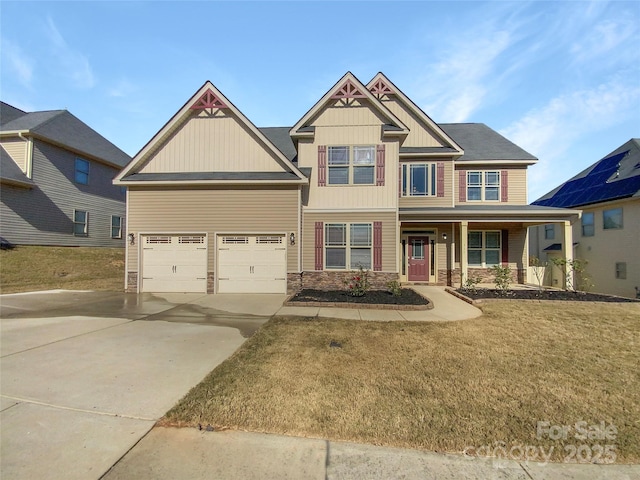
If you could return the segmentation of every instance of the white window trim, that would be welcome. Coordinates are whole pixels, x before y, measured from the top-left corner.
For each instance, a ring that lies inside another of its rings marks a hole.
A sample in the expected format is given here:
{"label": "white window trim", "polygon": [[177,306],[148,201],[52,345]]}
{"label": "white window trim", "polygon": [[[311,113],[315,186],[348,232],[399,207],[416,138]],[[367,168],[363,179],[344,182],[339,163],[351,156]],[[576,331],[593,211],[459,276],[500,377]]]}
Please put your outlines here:
{"label": "white window trim", "polygon": [[[328,222],[324,224],[323,235],[323,254],[324,270],[333,271],[351,271],[359,268],[359,265],[351,266],[351,250],[360,248],[361,249],[368,248],[370,251],[370,267],[366,268],[366,270],[373,270],[373,223],[369,222]],[[371,241],[369,246],[355,246],[351,245],[351,225],[367,225],[370,230],[370,235]],[[328,226],[334,226],[337,225],[345,226],[345,245],[327,245],[327,237],[326,232]],[[332,249],[345,248],[345,268],[327,267],[327,249]]]}
{"label": "white window trim", "polygon": [[[89,185],[90,181],[91,163],[85,159],[80,157],[76,157],[74,163],[74,183],[81,185]],[[78,182],[77,175],[79,172],[86,175],[87,179],[86,183]],[[87,171],[83,172],[78,169],[78,161],[86,163],[87,167]]]}
{"label": "white window trim", "polygon": [[[581,236],[584,237],[591,237],[595,235],[595,213],[593,212],[584,212],[581,219]],[[588,226],[592,227],[592,233],[589,235],[585,235],[584,230],[584,226]],[[590,215],[591,221],[592,219],[591,223],[587,224],[584,223],[585,215]]]}
{"label": "white window trim", "polygon": [[[111,215],[111,238],[114,239],[121,239],[122,237],[123,217],[119,215]],[[119,218],[118,233],[115,237],[113,234],[113,229],[115,228],[113,222],[114,218],[117,218],[115,217]]]}
{"label": "white window trim", "polygon": [[[482,233],[482,247],[471,247],[469,241],[467,241],[467,254],[468,266],[472,268],[490,268],[495,265],[502,265],[502,232],[499,230],[468,230],[468,236],[472,233]],[[486,233],[497,233],[499,240],[499,248],[488,248],[486,245]],[[495,264],[487,264],[486,259],[486,254],[487,250],[494,251],[498,250],[498,262]],[[481,264],[475,264],[471,263],[468,253],[470,250],[481,251]]]}
{"label": "white window trim", "polygon": [[[89,236],[88,235],[89,213],[87,210],[73,209],[73,232],[74,236],[83,237]],[[76,212],[85,212],[85,222],[76,222]],[[76,225],[84,225],[83,232],[81,234],[76,232]]]}
{"label": "white window trim", "polygon": [[[350,186],[367,186],[376,185],[376,145],[359,145],[333,145],[327,146],[326,169],[327,167],[326,182],[327,186],[341,187]],[[340,148],[342,147],[348,149],[348,163],[343,165],[330,165],[330,152],[332,148]],[[354,183],[354,170],[358,167],[366,167],[373,168],[373,177],[371,183]],[[372,149],[372,160],[370,164],[355,164],[355,147],[367,147]],[[347,183],[344,184],[330,183],[330,168],[348,168],[348,174]]]}
{"label": "white window trim", "polygon": [[[419,161],[415,162],[403,162],[401,170],[402,180],[401,186],[403,198],[411,198],[415,197],[420,198],[437,196],[437,162],[428,162]],[[428,174],[427,177],[427,194],[412,194],[408,190],[410,185],[411,175],[411,166],[413,165],[426,166]]]}
{"label": "white window trim", "polygon": [[627,278],[627,262],[616,262],[615,265],[615,278],[619,280],[626,280]]}
{"label": "white window trim", "polygon": [[[613,207],[615,208],[606,209],[602,211],[602,222],[603,230],[622,230],[624,227],[624,223],[623,208],[621,207]],[[620,210],[620,226],[618,227],[611,227],[607,228],[606,226],[605,217],[605,213],[608,212],[614,211],[615,210]]]}
{"label": "white window trim", "polygon": [[[501,171],[497,170],[468,170],[466,173],[466,202],[485,202],[498,203],[501,201],[502,179]],[[485,182],[487,173],[493,173],[497,175],[498,179],[497,185],[487,185]],[[470,185],[469,178],[470,174],[480,173],[481,181],[480,185]],[[497,188],[497,199],[486,199],[486,187]],[[481,195],[481,199],[470,199],[469,192],[469,188],[480,188]]]}

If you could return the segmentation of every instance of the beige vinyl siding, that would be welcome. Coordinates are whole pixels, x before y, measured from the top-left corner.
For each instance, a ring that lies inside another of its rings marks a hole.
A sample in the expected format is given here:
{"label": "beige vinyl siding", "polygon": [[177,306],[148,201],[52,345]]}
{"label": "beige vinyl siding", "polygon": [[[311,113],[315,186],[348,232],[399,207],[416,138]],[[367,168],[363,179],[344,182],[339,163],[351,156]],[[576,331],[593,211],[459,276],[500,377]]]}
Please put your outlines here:
{"label": "beige vinyl siding", "polygon": [[[576,221],[573,226],[573,240],[578,243],[575,252],[575,257],[588,261],[586,269],[592,279],[593,287],[590,291],[635,298],[635,286],[640,287],[640,198],[631,198],[624,201],[612,202],[595,206],[580,207],[583,215],[590,212],[594,213],[594,235],[590,237],[583,237],[581,230],[581,220]],[[614,208],[622,208],[623,220],[623,229],[603,229],[603,211]],[[617,279],[615,275],[615,265],[618,261],[626,263],[627,279]]]}
{"label": "beige vinyl siding", "polygon": [[311,271],[315,270],[315,222],[332,223],[372,223],[376,221],[382,221],[382,271],[387,272],[396,272],[396,234],[397,218],[395,212],[350,212],[341,213],[303,213],[303,238],[302,271]]}
{"label": "beige vinyl siding", "polygon": [[[527,171],[526,167],[517,167],[509,166],[507,167],[499,165],[492,166],[489,160],[487,164],[478,166],[457,166],[453,179],[454,191],[454,200],[456,205],[477,205],[481,204],[492,205],[527,205]],[[502,171],[504,170],[508,171],[508,202],[493,201],[483,202],[476,201],[459,203],[459,171]]]}
{"label": "beige vinyl siding", "polygon": [[[117,173],[116,169],[91,161],[89,181],[89,185],[75,185],[75,161],[76,155],[58,147],[36,140],[33,151],[33,180],[37,186],[31,189],[21,189],[3,185],[0,215],[0,235],[15,244],[34,245],[88,246],[124,247],[124,239],[111,239],[111,215],[125,216],[124,192],[110,183]],[[88,211],[89,215],[88,232],[88,237],[77,237],[73,235],[73,209]]]}
{"label": "beige vinyl siding", "polygon": [[28,142],[19,138],[5,138],[7,139],[2,139],[0,143],[5,150],[14,161],[25,174],[27,173],[27,150]]}
{"label": "beige vinyl siding", "polygon": [[434,147],[443,146],[443,144],[432,132],[425,123],[406,107],[400,103],[396,98],[387,98],[385,101],[383,98],[383,104],[409,128],[410,132],[402,145],[404,147]]}
{"label": "beige vinyl siding", "polygon": [[336,101],[333,106],[328,106],[323,109],[311,120],[310,124],[316,127],[341,126],[356,126],[375,125],[379,127],[388,122],[375,108],[371,106],[368,100],[354,100],[352,104],[344,106],[341,100]]}
{"label": "beige vinyl siding", "polygon": [[[399,208],[416,207],[449,207],[453,206],[453,195],[454,189],[452,180],[453,176],[454,166],[453,161],[449,159],[447,160],[439,159],[426,158],[422,159],[417,159],[400,163],[433,163],[444,162],[444,197],[432,196],[422,197],[418,196],[414,197],[399,197]],[[398,188],[400,188],[400,182],[398,182]],[[399,168],[397,173],[400,174]]]}
{"label": "beige vinyl siding", "polygon": [[[137,240],[140,234],[187,233],[197,233],[208,234],[208,271],[215,271],[216,233],[254,234],[267,233],[288,235],[293,232],[300,238],[298,227],[298,188],[252,187],[228,189],[218,188],[192,187],[188,189],[172,188],[152,188],[134,187],[129,189],[129,212],[128,229],[135,234]],[[128,271],[133,272],[138,271],[138,241],[136,245],[128,247]],[[287,271],[297,272],[297,246],[289,246],[287,240]]]}
{"label": "beige vinyl siding", "polygon": [[282,171],[283,169],[275,155],[229,110],[221,110],[212,117],[205,112],[195,113],[160,146],[139,171],[141,173],[192,172],[250,172]]}
{"label": "beige vinyl siding", "polygon": [[299,167],[312,167],[309,188],[309,201],[308,206],[312,208],[342,208],[346,205],[355,208],[397,208],[398,141],[385,141],[385,186],[367,185],[329,185],[322,187],[318,187],[318,145],[336,146],[343,145],[377,145],[381,143],[381,126],[360,126],[358,127],[328,127],[316,128],[315,139],[313,143],[300,141],[298,147]]}

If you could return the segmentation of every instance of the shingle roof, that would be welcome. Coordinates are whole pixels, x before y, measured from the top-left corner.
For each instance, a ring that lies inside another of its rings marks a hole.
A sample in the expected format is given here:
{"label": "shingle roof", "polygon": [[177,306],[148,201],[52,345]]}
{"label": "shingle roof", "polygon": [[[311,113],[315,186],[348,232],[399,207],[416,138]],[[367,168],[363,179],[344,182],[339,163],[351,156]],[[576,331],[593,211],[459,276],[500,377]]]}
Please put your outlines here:
{"label": "shingle roof", "polygon": [[438,124],[464,151],[464,155],[456,160],[461,162],[468,161],[510,160],[519,161],[536,162],[537,158],[524,150],[484,124],[480,123],[453,123],[449,124]]}
{"label": "shingle roof", "polygon": [[3,119],[1,124],[0,131],[25,131],[76,151],[90,155],[119,167],[123,167],[130,162],[131,157],[83,122],[66,110],[41,111],[28,113],[18,116],[15,108],[3,103],[2,108],[3,118],[6,110],[13,118],[5,123]]}
{"label": "shingle roof", "polygon": [[26,185],[34,185],[33,181],[27,177],[4,149],[5,148],[0,147],[0,177],[2,180],[6,180],[10,182],[15,182]]}
{"label": "shingle roof", "polygon": [[27,113],[23,111],[4,102],[0,102],[0,125],[2,125],[26,114]]}
{"label": "shingle roof", "polygon": [[296,162],[297,152],[294,144],[289,134],[290,128],[292,127],[265,127],[259,129],[291,162]]}
{"label": "shingle roof", "polygon": [[619,148],[558,187],[533,202],[534,205],[538,205],[569,208],[636,196],[640,196],[640,139],[631,139]]}

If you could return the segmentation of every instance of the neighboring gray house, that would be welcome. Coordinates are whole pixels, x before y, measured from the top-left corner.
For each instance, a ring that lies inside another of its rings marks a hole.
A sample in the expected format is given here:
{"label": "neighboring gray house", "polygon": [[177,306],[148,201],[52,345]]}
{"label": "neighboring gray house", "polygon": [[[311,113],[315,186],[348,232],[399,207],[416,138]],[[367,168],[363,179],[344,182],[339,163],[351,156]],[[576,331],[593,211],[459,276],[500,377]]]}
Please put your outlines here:
{"label": "neighboring gray house", "polygon": [[0,101],[0,236],[12,244],[39,245],[123,247],[124,243],[125,190],[111,183],[118,171],[131,160],[129,156],[66,110],[26,112]]}

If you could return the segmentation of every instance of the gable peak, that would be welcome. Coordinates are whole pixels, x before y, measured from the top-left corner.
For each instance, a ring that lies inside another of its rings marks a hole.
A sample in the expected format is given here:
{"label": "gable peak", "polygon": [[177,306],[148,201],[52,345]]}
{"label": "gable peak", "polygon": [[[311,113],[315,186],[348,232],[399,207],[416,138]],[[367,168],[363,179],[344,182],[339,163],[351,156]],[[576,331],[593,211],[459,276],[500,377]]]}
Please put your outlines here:
{"label": "gable peak", "polygon": [[336,91],[330,98],[333,99],[343,99],[362,98],[366,98],[366,95],[360,91],[359,87],[348,78]]}
{"label": "gable peak", "polygon": [[197,110],[203,109],[218,108],[218,109],[225,108],[229,108],[209,87],[190,107],[190,109]]}
{"label": "gable peak", "polygon": [[394,89],[390,87],[388,83],[384,79],[380,78],[373,83],[369,89],[371,93],[375,95],[379,98],[384,95],[387,95],[396,93]]}

